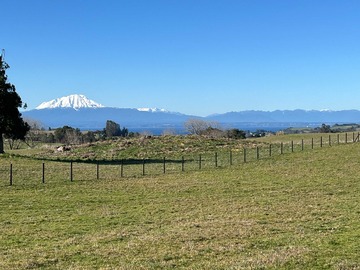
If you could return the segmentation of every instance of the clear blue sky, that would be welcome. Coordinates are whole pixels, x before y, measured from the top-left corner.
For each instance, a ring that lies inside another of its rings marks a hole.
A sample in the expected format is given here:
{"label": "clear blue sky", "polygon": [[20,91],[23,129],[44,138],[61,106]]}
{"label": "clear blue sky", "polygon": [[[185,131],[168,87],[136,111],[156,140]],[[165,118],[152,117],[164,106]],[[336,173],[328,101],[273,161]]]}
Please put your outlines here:
{"label": "clear blue sky", "polygon": [[292,109],[360,109],[360,0],[328,0],[260,0],[206,0],[105,0],[3,0],[1,4],[1,22],[0,47],[6,50],[6,61],[11,67],[8,71],[9,81],[15,85],[24,102],[32,109],[44,101],[71,94],[82,94],[106,106],[131,108],[144,107],[156,107],[184,113],[204,116],[214,113],[222,113],[230,111]]}

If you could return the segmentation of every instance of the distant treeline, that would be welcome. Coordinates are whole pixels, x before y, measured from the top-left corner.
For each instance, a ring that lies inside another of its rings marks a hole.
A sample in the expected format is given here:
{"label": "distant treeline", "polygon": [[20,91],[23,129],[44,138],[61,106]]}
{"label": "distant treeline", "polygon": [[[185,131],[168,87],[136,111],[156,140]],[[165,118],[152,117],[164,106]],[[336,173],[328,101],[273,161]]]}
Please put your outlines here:
{"label": "distant treeline", "polygon": [[333,133],[346,132],[350,132],[359,131],[360,129],[360,124],[353,123],[341,124],[335,124],[332,126],[323,123],[320,127],[310,128],[311,127],[299,128],[298,127],[294,128],[291,127],[283,130],[282,132],[285,134],[292,134],[311,133]]}

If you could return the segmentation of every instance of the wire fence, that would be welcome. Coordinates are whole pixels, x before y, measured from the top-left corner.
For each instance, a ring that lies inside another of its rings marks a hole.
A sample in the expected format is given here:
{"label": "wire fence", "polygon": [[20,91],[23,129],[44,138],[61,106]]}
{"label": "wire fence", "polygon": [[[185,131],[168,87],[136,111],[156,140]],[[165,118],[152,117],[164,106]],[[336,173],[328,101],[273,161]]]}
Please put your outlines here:
{"label": "wire fence", "polygon": [[247,146],[241,149],[231,149],[227,151],[200,153],[174,158],[162,157],[164,158],[127,159],[107,161],[88,161],[84,162],[76,161],[45,161],[29,159],[25,162],[20,159],[15,159],[5,163],[0,164],[0,186],[52,184],[66,182],[111,179],[132,178],[189,171],[204,170],[212,168],[232,166],[285,154],[303,151],[308,151],[316,148],[329,147],[342,144],[359,142],[359,133],[353,133],[352,136],[346,133],[332,134],[315,138],[309,138],[298,140],[294,140],[287,142],[277,142]]}

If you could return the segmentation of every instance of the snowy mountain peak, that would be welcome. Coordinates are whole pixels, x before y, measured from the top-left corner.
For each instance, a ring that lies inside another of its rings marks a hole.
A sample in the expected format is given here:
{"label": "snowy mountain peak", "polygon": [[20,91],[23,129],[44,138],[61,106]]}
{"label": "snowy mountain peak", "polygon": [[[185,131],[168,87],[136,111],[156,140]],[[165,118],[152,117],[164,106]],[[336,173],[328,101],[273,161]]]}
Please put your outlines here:
{"label": "snowy mountain peak", "polygon": [[74,94],[72,95],[71,95],[59,98],[49,101],[41,103],[38,107],[35,108],[38,110],[43,109],[64,108],[74,108],[72,109],[78,110],[81,108],[99,108],[104,107],[104,106],[94,101],[89,99],[86,96],[82,95]]}
{"label": "snowy mountain peak", "polygon": [[168,112],[168,111],[164,109],[154,108],[139,108],[136,110],[146,112]]}

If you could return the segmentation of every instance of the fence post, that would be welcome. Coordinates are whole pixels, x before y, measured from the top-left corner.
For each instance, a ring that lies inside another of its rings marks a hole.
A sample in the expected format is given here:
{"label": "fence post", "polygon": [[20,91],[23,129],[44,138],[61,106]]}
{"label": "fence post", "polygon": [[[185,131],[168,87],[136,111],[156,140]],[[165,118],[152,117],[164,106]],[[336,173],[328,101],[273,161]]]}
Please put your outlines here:
{"label": "fence post", "polygon": [[304,139],[302,139],[301,146],[303,148],[301,148],[303,152],[304,148]]}
{"label": "fence post", "polygon": [[124,163],[122,158],[121,160],[120,171],[120,176],[123,177],[123,167]]}
{"label": "fence post", "polygon": [[44,185],[45,181],[45,163],[42,163],[42,182]]}
{"label": "fence post", "polygon": [[329,146],[331,146],[331,135],[329,135]]}
{"label": "fence post", "polygon": [[71,160],[70,165],[70,181],[73,182],[73,163]]}
{"label": "fence post", "polygon": [[244,152],[244,163],[246,163],[246,148],[243,148]]}
{"label": "fence post", "polygon": [[142,175],[145,176],[145,158],[143,158],[143,162],[142,166],[143,164],[142,169]]}
{"label": "fence post", "polygon": [[323,145],[322,135],[320,138],[320,147],[324,146]]}
{"label": "fence post", "polygon": [[11,162],[10,167],[10,186],[14,185],[13,184],[13,167]]}
{"label": "fence post", "polygon": [[269,144],[269,155],[271,158],[272,154],[272,144]]}
{"label": "fence post", "polygon": [[311,149],[315,148],[314,147],[314,139],[312,137],[311,145]]}
{"label": "fence post", "polygon": [[233,163],[232,158],[232,151],[230,148],[230,154],[229,152],[230,156],[230,167]]}
{"label": "fence post", "polygon": [[291,151],[294,152],[294,148],[293,139],[291,142]]}
{"label": "fence post", "polygon": [[355,133],[353,131],[353,144],[355,141]]}
{"label": "fence post", "polygon": [[185,159],[184,161],[184,156],[182,156],[182,171],[184,171],[184,165]]}
{"label": "fence post", "polygon": [[99,162],[98,160],[96,166],[97,180],[99,180]]}
{"label": "fence post", "polygon": [[281,142],[281,144],[280,153],[283,154],[283,142]]}
{"label": "fence post", "polygon": [[164,157],[163,160],[163,172],[165,175],[166,171],[166,157]]}
{"label": "fence post", "polygon": [[257,145],[256,150],[256,158],[258,161],[259,157],[259,148]]}
{"label": "fence post", "polygon": [[218,165],[218,163],[217,160],[218,162],[217,157],[217,152],[215,152],[215,167],[219,166]]}
{"label": "fence post", "polygon": [[201,164],[202,158],[200,153],[199,158],[199,171],[201,168]]}
{"label": "fence post", "polygon": [[347,144],[347,133],[345,133],[345,144]]}
{"label": "fence post", "polygon": [[339,141],[339,134],[337,134],[337,144],[341,143]]}

